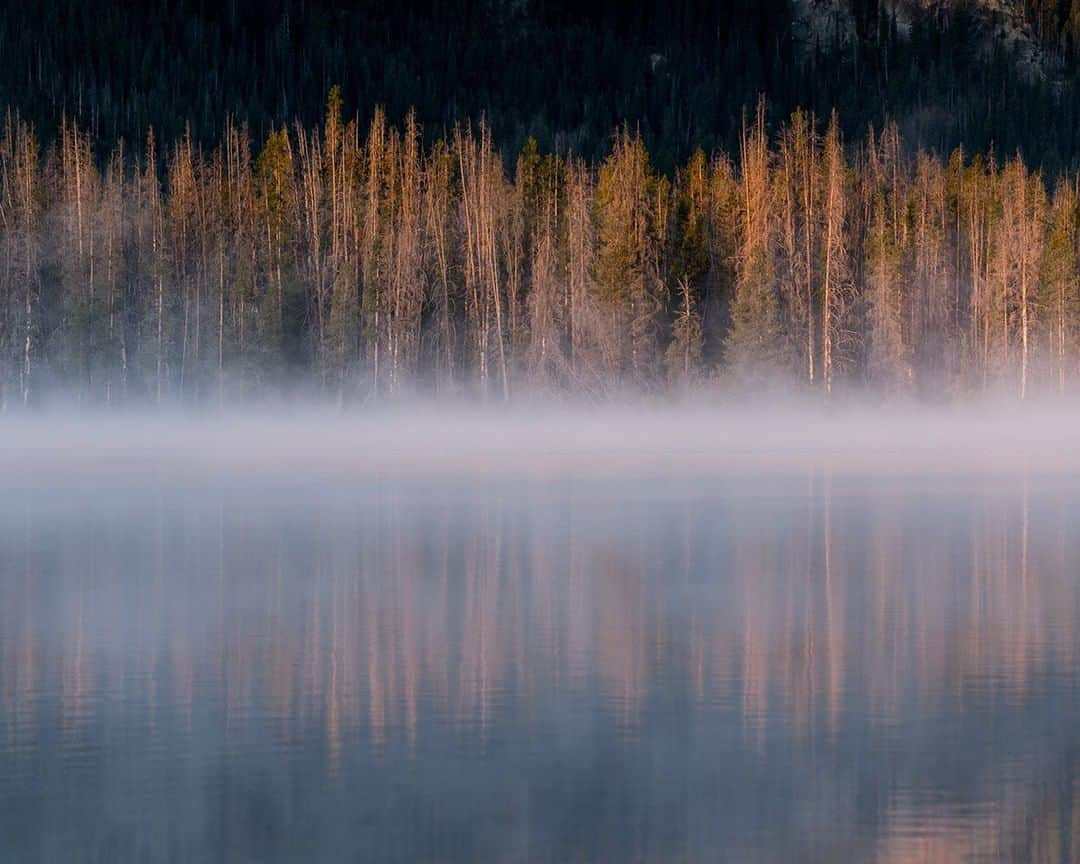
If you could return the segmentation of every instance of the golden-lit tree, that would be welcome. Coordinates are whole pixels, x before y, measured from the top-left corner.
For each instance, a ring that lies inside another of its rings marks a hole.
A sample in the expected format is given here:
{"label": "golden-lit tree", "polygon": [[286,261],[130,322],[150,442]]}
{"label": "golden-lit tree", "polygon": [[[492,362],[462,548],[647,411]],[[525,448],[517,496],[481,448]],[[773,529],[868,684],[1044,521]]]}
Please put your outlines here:
{"label": "golden-lit tree", "polygon": [[509,167],[486,123],[458,126],[447,139],[426,140],[413,112],[397,123],[377,109],[363,132],[334,87],[321,125],[271,129],[261,142],[227,117],[218,144],[205,150],[190,133],[163,143],[150,130],[143,153],[98,153],[86,131],[67,121],[43,152],[30,126],[8,113],[0,137],[0,407],[31,403],[55,385],[87,402],[225,400],[269,392],[287,381],[344,403],[426,387],[506,400],[517,386],[604,396],[623,391],[680,390],[731,380],[750,392],[776,381],[821,394],[863,385],[883,392],[989,388],[1006,380],[1022,398],[1038,386],[1064,392],[1080,361],[1080,258],[1076,177],[1061,177],[1049,202],[1045,180],[1016,157],[999,169],[993,155],[911,153],[892,124],[845,145],[836,113],[821,133],[813,116],[797,110],[770,141],[764,101],[744,120],[738,156],[698,151],[670,178],[653,169],[643,135],[623,127],[598,165],[569,154],[545,154],[530,141]]}

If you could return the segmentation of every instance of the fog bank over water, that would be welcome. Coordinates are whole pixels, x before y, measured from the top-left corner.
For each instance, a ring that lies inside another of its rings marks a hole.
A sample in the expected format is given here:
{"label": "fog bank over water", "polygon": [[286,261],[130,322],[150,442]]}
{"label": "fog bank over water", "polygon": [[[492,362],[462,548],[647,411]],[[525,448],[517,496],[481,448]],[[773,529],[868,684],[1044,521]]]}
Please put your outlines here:
{"label": "fog bank over water", "polygon": [[483,861],[1080,861],[1080,489],[1079,412],[1037,407],[797,409],[671,407],[466,409],[422,407],[347,414],[300,410],[207,416],[49,414],[0,424],[0,861],[344,860],[462,864]]}
{"label": "fog bank over water", "polygon": [[999,405],[958,407],[728,408],[633,406],[596,408],[540,406],[492,409],[429,406],[348,413],[311,409],[280,411],[263,410],[200,416],[169,414],[83,415],[65,411],[10,419],[0,425],[0,469],[8,482],[24,487],[80,481],[116,484],[229,482],[344,483],[383,473],[461,477],[508,474],[606,477],[659,472],[753,473],[819,467],[842,473],[1080,471],[1080,407]]}

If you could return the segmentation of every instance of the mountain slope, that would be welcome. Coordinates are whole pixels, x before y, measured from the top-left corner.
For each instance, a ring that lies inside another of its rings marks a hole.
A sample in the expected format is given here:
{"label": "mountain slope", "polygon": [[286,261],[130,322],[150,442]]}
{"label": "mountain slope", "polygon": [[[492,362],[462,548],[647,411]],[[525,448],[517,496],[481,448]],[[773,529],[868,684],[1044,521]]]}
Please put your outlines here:
{"label": "mountain slope", "polygon": [[1077,55],[1062,26],[1074,12],[1080,22],[1080,0],[565,0],[369,0],[361,5],[343,0],[124,0],[43,0],[35,4],[0,3],[0,110],[15,110],[33,124],[44,147],[55,141],[65,118],[91,133],[101,153],[123,138],[131,155],[143,150],[150,126],[160,140],[178,140],[187,133],[205,147],[215,144],[223,115],[248,123],[256,138],[293,121],[319,123],[331,85],[340,85],[345,112],[366,123],[375,104],[399,123],[412,107],[421,126],[434,137],[484,116],[509,163],[530,136],[545,149],[594,157],[608,152],[613,130],[625,124],[640,131],[657,166],[668,168],[684,162],[696,150],[737,149],[743,110],[765,94],[772,123],[800,106],[822,118],[837,108],[849,138],[894,119],[912,145],[938,150],[1023,150],[1031,163],[1051,170],[1080,164],[1080,105],[1073,97]]}

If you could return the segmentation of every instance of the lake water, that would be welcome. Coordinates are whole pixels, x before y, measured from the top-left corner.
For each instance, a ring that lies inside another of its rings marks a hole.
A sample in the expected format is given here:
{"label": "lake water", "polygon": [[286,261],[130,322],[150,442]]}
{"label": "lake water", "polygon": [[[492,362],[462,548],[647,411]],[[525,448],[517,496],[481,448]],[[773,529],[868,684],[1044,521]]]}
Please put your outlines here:
{"label": "lake water", "polygon": [[431,477],[373,473],[341,483],[241,485],[23,486],[0,502],[0,858],[5,861],[207,861],[570,862],[1080,860],[1080,672],[1080,482],[1041,473],[839,472],[810,463],[803,470],[592,475],[578,471]]}

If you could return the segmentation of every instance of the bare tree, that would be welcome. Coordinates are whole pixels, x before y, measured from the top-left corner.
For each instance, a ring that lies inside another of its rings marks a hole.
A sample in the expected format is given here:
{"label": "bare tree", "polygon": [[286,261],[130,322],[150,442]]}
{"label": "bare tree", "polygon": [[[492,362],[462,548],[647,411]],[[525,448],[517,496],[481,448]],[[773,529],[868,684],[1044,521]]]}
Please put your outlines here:
{"label": "bare tree", "polygon": [[849,357],[851,338],[847,317],[854,289],[851,277],[850,260],[847,245],[847,214],[846,165],[837,117],[834,111],[825,137],[823,153],[823,168],[822,289],[821,293],[822,373],[825,393],[828,397],[832,392],[836,370],[842,367]]}
{"label": "bare tree", "polygon": [[815,265],[815,254],[820,216],[818,200],[820,184],[818,178],[821,167],[821,142],[815,127],[815,118],[801,111],[795,112],[780,136],[778,162],[775,181],[779,227],[778,233],[781,250],[780,283],[789,320],[789,335],[796,340],[795,353],[801,357],[807,383],[814,386],[817,370]]}
{"label": "bare tree", "polygon": [[1002,367],[1006,368],[1012,353],[1014,334],[1019,343],[1019,395],[1022,400],[1027,397],[1033,326],[1036,320],[1037,298],[1036,287],[1042,254],[1046,208],[1046,193],[1040,177],[1030,175],[1022,161],[1017,156],[1007,164],[1002,175],[1002,215],[999,225],[995,273],[998,284],[997,310],[1001,329],[1000,347]]}

